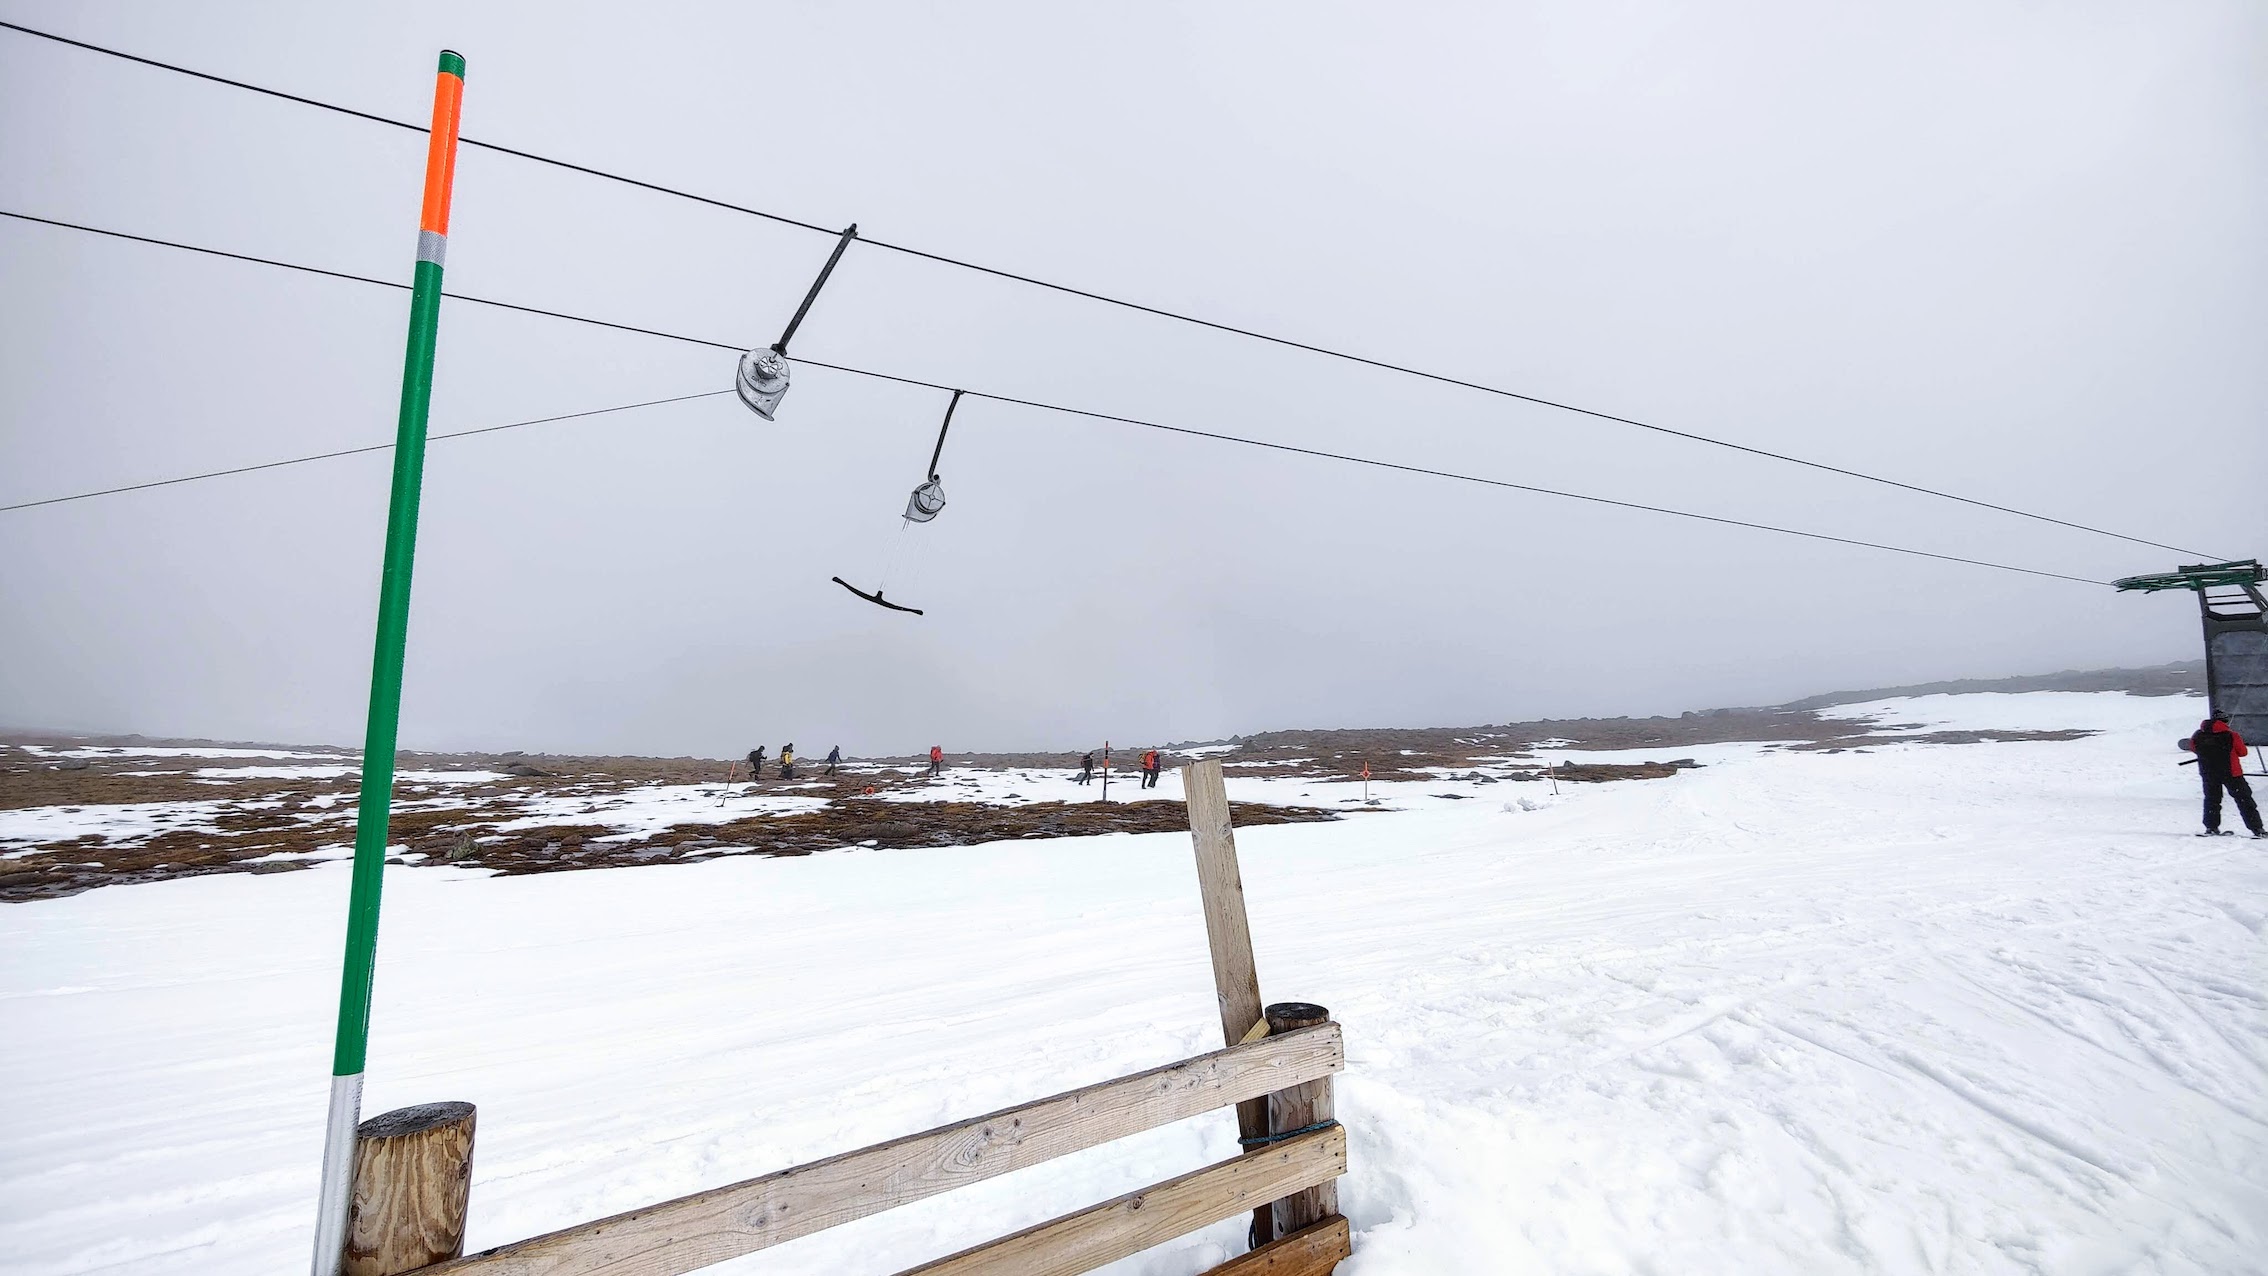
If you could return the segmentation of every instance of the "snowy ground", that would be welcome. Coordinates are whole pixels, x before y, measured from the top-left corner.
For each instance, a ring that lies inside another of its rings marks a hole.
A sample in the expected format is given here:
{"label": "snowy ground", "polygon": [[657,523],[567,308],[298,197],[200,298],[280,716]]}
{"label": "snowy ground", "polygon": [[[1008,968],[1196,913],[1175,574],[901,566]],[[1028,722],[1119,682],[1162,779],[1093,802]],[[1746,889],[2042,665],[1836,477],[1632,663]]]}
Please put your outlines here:
{"label": "snowy ground", "polygon": [[[1379,786],[1386,810],[1342,822],[1250,828],[1239,836],[1265,995],[1325,1003],[1348,1028],[1350,1062],[1339,1088],[1354,1164],[1341,1196],[1358,1236],[1346,1273],[2261,1272],[2268,1261],[2268,843],[2195,839],[2195,783],[2170,746],[2201,714],[2194,699],[2038,693],[1910,699],[1836,710],[1967,728],[2094,727],[2104,735],[2059,743],[1899,745],[1831,754],[1746,745],[1676,750],[1707,765],[1666,780],[1545,790],[1541,784]],[[471,1243],[477,1247],[754,1174],[1219,1045],[1187,837],[1154,834],[504,877],[450,868],[390,869],[367,1110],[453,1097],[481,1106]],[[329,863],[305,873],[194,878],[0,907],[0,1271],[280,1272],[306,1261],[347,873]],[[1225,1112],[754,1256],[720,1272],[880,1274],[1234,1152]],[[1125,1273],[1190,1273],[1233,1252],[1232,1223],[1121,1264]],[[1336,805],[1360,786],[1299,782],[1283,799]]]}

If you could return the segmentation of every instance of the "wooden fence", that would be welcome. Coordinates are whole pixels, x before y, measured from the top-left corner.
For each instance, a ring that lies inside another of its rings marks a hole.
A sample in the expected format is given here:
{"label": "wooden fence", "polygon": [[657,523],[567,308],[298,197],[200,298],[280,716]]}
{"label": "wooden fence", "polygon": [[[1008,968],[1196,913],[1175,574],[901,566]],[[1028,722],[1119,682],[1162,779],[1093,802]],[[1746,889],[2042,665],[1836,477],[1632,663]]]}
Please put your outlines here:
{"label": "wooden fence", "polygon": [[1237,1106],[1242,1154],[911,1269],[901,1276],[1064,1276],[1084,1272],[1229,1218],[1251,1213],[1251,1250],[1205,1276],[1321,1276],[1351,1253],[1348,1224],[1338,1213],[1336,1180],[1347,1171],[1346,1135],[1335,1119],[1332,1077],[1345,1066],[1343,1032],[1322,1007],[1292,1001],[1261,1009],[1219,763],[1200,763],[1183,770],[1227,1048],[908,1136],[461,1257],[474,1128],[470,1104],[442,1104],[381,1115],[362,1127],[344,1271],[357,1276],[675,1276],[1227,1106]]}

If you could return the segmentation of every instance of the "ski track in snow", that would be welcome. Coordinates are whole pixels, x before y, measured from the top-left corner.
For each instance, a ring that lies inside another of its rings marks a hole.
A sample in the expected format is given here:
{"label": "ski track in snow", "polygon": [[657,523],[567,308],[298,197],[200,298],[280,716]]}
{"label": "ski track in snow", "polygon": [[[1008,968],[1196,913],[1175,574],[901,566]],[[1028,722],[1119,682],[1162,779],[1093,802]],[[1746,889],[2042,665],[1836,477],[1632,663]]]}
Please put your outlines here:
{"label": "ski track in snow", "polygon": [[[1895,745],[1836,755],[1720,745],[1675,779],[1568,788],[1535,808],[1419,799],[1435,785],[1393,787],[1390,813],[1239,833],[1264,993],[1327,1004],[1349,1032],[1339,1099],[1354,1165],[1340,1192],[1358,1247],[1342,1273],[2248,1273],[2268,1269],[2268,849],[2247,839],[2192,840],[2196,783],[2168,747],[2199,715],[2195,700],[2037,692],[1854,705],[1883,722],[2104,729],[2084,741],[1990,745]],[[447,868],[389,869],[366,1111],[453,1097],[481,1105],[470,1249],[783,1167],[1218,1046],[1188,838],[1168,833],[503,877]],[[290,875],[201,877],[0,908],[0,1272],[272,1272],[306,1261],[348,873],[340,863]],[[736,1273],[885,1273],[1235,1153],[1233,1120],[1223,1111],[717,1267]],[[1241,1249],[1236,1220],[1108,1268],[1142,1276],[1192,1273]],[[1238,797],[1336,801],[1355,786],[1236,779]],[[1052,797],[1060,778],[1032,772],[937,790]],[[637,818],[680,819],[708,799],[693,790],[637,794]]]}

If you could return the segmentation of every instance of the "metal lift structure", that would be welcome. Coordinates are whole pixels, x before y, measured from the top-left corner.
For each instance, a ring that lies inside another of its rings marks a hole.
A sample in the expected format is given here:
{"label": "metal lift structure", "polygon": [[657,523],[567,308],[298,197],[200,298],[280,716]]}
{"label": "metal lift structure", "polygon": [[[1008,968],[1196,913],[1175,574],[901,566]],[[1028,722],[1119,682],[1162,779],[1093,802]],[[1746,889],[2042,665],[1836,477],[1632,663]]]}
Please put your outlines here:
{"label": "metal lift structure", "polygon": [[2195,592],[2200,607],[2206,655],[2208,693],[2212,710],[2227,713],[2233,728],[2255,745],[2255,755],[2268,775],[2268,599],[2261,590],[2268,573],[2258,558],[2211,564],[2185,565],[2173,572],[2122,578],[2112,583],[2119,591],[2150,592],[2184,589]]}

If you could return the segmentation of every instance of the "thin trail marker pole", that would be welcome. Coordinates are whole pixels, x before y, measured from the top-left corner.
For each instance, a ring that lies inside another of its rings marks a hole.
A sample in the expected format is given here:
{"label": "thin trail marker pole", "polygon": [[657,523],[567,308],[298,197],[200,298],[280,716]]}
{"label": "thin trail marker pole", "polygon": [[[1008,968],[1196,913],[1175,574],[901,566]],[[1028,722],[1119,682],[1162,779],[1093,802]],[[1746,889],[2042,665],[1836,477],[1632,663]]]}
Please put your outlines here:
{"label": "thin trail marker pole", "polygon": [[368,1036],[382,876],[388,837],[409,604],[453,178],[465,68],[463,56],[445,49],[439,57],[398,420],[356,829],[356,839],[321,1184],[311,1270],[314,1276],[338,1276],[345,1246]]}
{"label": "thin trail marker pole", "polygon": [[1103,765],[1101,803],[1107,804],[1110,775],[1110,743],[1106,740],[1103,752]]}

